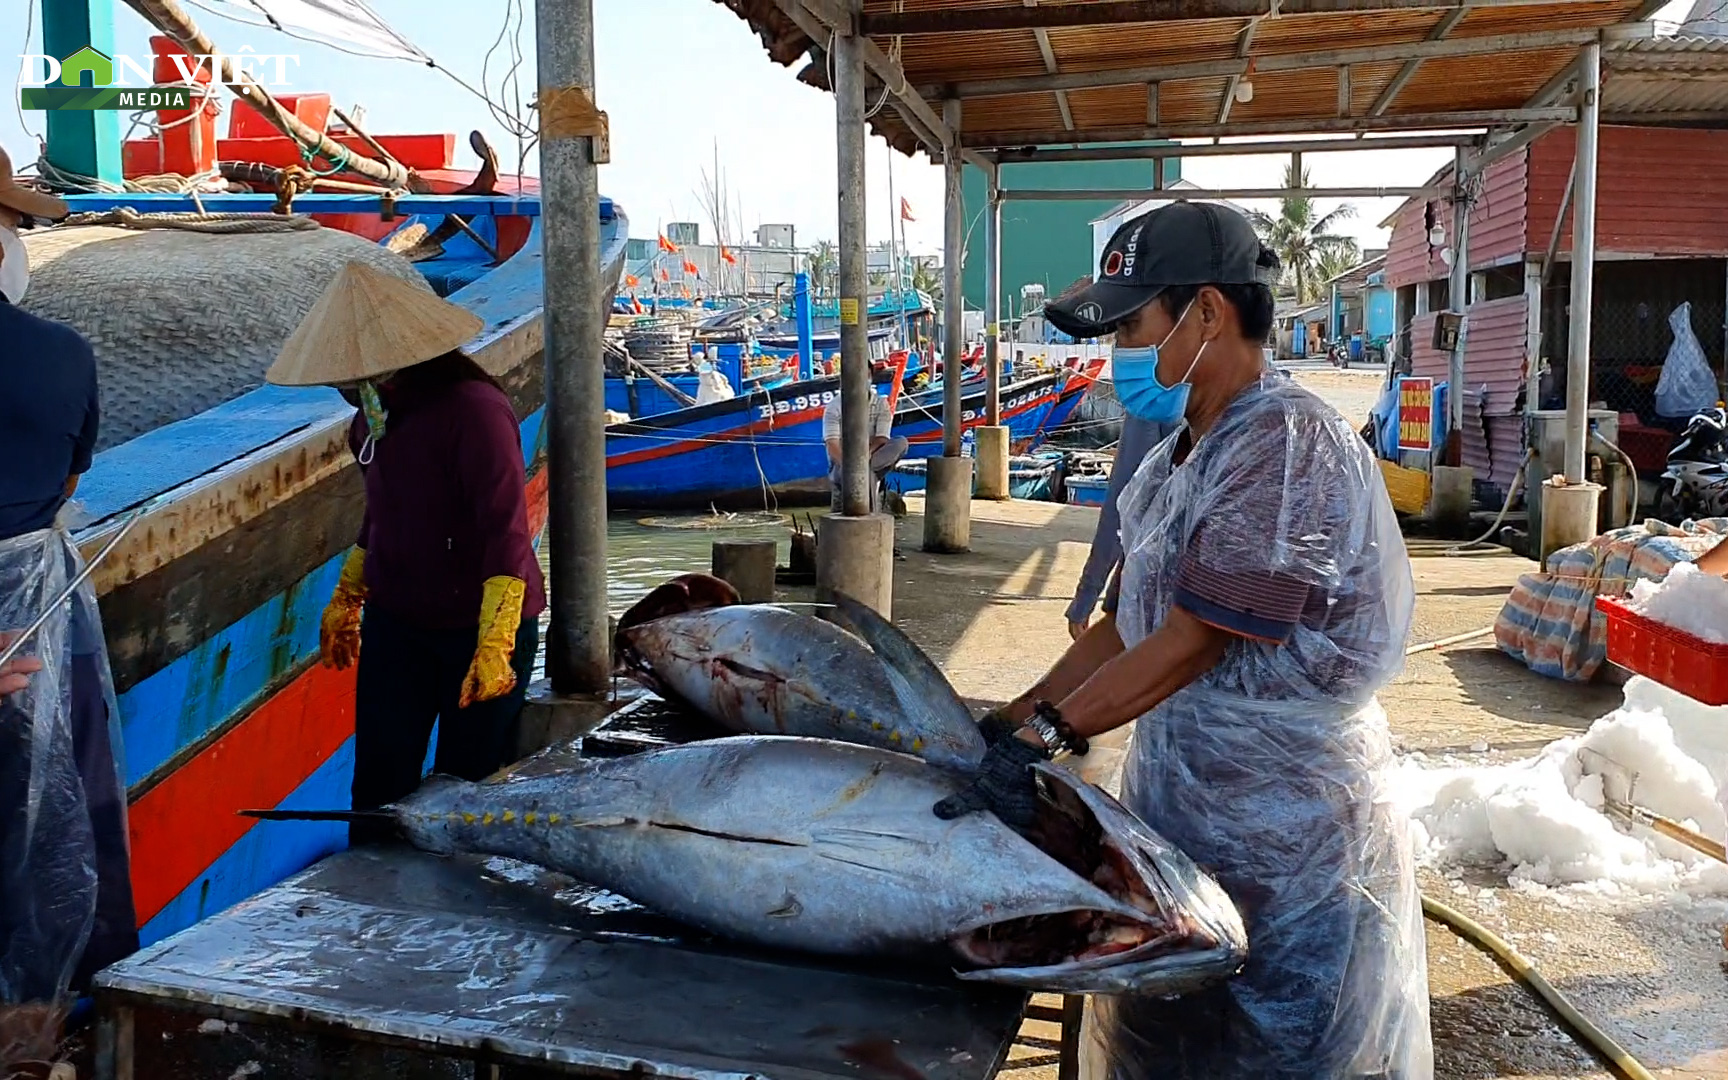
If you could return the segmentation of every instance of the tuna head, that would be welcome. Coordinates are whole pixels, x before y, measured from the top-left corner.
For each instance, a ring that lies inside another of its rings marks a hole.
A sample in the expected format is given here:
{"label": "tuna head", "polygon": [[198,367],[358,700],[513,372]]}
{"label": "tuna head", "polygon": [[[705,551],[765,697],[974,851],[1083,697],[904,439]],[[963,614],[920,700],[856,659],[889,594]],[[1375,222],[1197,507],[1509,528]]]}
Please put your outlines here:
{"label": "tuna head", "polygon": [[1124,993],[1152,989],[1165,994],[1189,993],[1238,970],[1246,958],[1246,932],[1236,907],[1217,882],[1102,789],[1054,765],[1040,764],[1041,809],[1027,838],[1042,851],[1107,894],[1118,904],[1113,909],[1081,909],[989,924],[955,940],[955,949],[977,967],[959,976],[1053,992]]}
{"label": "tuna head", "polygon": [[969,979],[1066,992],[1181,992],[1226,976],[1240,966],[1244,950],[1241,922],[1222,891],[1106,794],[1055,768],[1043,772],[1043,815],[1026,838],[986,813],[941,822],[931,806],[963,783],[958,776],[903,754],[827,740],[738,736],[601,761],[567,774],[494,784],[433,783],[393,810],[412,842],[428,850],[506,855],[551,867],[722,936],[759,945],[841,956],[947,955]]}
{"label": "tuna head", "polygon": [[986,747],[964,706],[942,710],[924,707],[916,696],[905,693],[906,680],[860,639],[827,621],[771,605],[737,605],[666,616],[621,631],[630,665],[644,683],[732,731],[755,734],[780,734],[835,739],[912,754],[944,767],[963,768],[976,764]]}

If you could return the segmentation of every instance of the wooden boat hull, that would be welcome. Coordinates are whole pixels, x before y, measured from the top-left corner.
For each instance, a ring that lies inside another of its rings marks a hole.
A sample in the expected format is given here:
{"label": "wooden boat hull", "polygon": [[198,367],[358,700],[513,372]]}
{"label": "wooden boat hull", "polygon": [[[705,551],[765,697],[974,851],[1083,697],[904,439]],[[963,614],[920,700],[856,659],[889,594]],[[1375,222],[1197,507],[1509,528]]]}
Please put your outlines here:
{"label": "wooden boat hull", "polygon": [[[333,390],[265,387],[100,454],[78,493],[99,520],[77,536],[87,556],[101,547],[133,509],[148,504],[142,518],[116,551],[94,572],[119,702],[129,794],[134,895],[144,942],[156,941],[295,872],[345,843],[344,829],[316,823],[256,822],[236,816],[240,808],[346,805],[352,769],[354,669],[339,672],[317,666],[319,618],[360,523],[365,495],[345,439],[352,411]],[[507,359],[504,383],[521,423],[532,530],[539,532],[545,517],[540,231],[536,227],[520,252],[449,297],[482,317],[485,327],[469,349]],[[627,218],[607,201],[602,208],[602,264],[615,280],[622,270]]]}

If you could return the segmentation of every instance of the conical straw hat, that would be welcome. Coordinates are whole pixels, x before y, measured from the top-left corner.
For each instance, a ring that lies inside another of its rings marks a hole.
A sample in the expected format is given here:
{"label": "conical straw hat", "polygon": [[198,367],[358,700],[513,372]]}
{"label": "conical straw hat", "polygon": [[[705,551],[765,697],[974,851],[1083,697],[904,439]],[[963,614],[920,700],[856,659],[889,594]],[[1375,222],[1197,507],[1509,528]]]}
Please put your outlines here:
{"label": "conical straw hat", "polygon": [[[483,319],[425,289],[358,262],[349,262],[332,281],[283,346],[266,375],[268,382],[286,386],[334,385],[383,376],[460,348],[484,328]],[[496,377],[504,372],[487,370]]]}

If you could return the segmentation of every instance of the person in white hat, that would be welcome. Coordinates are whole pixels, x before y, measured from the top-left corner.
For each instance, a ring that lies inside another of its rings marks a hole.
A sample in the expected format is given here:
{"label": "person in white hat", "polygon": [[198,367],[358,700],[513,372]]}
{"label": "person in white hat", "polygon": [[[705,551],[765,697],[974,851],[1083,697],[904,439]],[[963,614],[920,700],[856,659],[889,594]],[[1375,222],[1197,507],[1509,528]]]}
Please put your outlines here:
{"label": "person in white hat", "polygon": [[[265,377],[280,386],[334,385],[358,406],[349,439],[364,476],[366,508],[356,545],[346,558],[321,625],[321,662],[337,669],[358,663],[353,808],[371,809],[403,797],[418,786],[434,720],[440,724],[435,770],[477,781],[510,760],[522,704],[538,646],[537,618],[546,606],[543,581],[528,529],[524,463],[515,408],[496,380],[506,369],[495,361],[471,358],[461,348],[483,328],[481,319],[419,286],[355,261],[334,279],[285,345]],[[377,838],[378,832],[356,825],[350,837],[359,843]]]}

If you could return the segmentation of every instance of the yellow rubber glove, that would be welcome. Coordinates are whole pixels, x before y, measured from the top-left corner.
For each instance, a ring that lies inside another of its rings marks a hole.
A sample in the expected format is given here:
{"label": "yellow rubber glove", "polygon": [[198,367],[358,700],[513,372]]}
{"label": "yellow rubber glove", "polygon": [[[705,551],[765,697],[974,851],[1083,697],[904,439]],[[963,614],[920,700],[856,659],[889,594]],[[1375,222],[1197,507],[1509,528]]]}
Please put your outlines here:
{"label": "yellow rubber glove", "polygon": [[516,678],[511,661],[525,594],[525,582],[514,577],[496,576],[484,581],[477,649],[463,682],[459,706],[465,708],[473,704],[501,697],[514,689]]}
{"label": "yellow rubber glove", "polygon": [[356,546],[350,551],[343,564],[338,583],[322,615],[320,638],[320,655],[324,666],[341,670],[355,663],[359,653],[361,615],[367,592],[363,575],[365,551]]}

